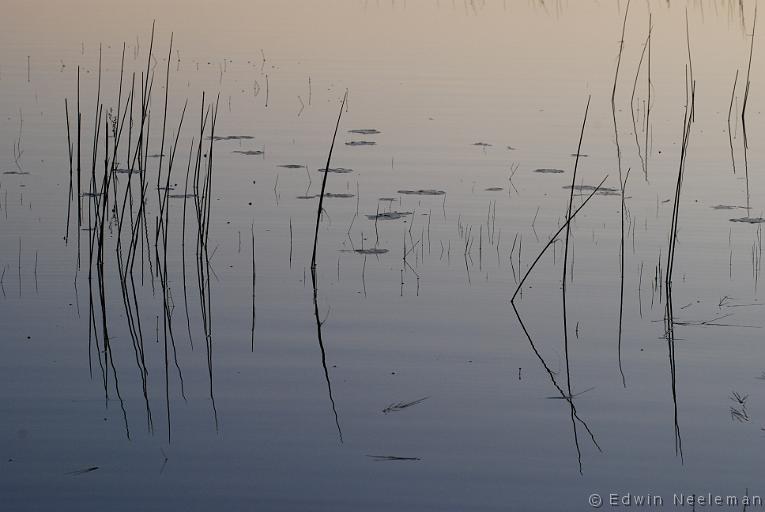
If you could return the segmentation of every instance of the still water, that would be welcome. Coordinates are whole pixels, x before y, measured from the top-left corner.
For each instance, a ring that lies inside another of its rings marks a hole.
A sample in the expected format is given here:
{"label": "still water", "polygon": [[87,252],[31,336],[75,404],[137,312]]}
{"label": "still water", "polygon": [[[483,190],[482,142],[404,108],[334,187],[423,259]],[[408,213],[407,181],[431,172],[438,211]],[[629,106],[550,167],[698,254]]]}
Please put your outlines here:
{"label": "still water", "polygon": [[[765,357],[761,292],[765,84],[765,45],[755,25],[755,2],[445,0],[149,2],[5,0],[0,28],[0,498],[6,510],[588,510],[590,497],[657,495],[671,509],[674,495],[764,495]],[[318,232],[315,225],[325,174],[326,186]],[[339,116],[329,173],[323,173]],[[316,272],[310,271],[316,234]]]}

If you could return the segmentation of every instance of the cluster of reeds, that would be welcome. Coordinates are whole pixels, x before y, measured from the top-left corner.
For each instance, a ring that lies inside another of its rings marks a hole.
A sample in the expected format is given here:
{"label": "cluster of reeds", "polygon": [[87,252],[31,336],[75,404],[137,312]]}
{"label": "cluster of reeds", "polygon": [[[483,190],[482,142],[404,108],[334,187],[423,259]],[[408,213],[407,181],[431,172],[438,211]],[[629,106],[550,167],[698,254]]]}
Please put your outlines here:
{"label": "cluster of reeds", "polygon": [[[149,373],[144,342],[144,325],[141,319],[142,309],[137,287],[144,287],[147,274],[153,294],[158,280],[162,301],[162,327],[164,344],[165,394],[168,441],[170,437],[170,359],[177,370],[181,396],[185,397],[181,368],[178,362],[173,325],[173,305],[168,257],[169,253],[171,180],[188,101],[183,104],[173,136],[168,133],[168,108],[170,89],[170,63],[173,46],[171,34],[167,64],[158,163],[156,167],[151,165],[150,147],[157,136],[151,131],[152,99],[155,77],[153,68],[154,26],[152,30],[145,70],[126,79],[124,43],[115,105],[109,107],[102,101],[102,66],[100,49],[90,159],[90,176],[84,177],[83,150],[88,142],[83,131],[83,115],[80,98],[80,71],[77,67],[76,133],[72,133],[68,98],[65,102],[69,163],[69,204],[65,239],[69,242],[72,205],[76,210],[78,251],[77,268],[81,270],[82,232],[86,233],[87,267],[89,294],[88,350],[92,377],[94,353],[101,374],[105,395],[108,400],[112,382],[122,408],[126,430],[129,436],[127,415],[119,387],[110,334],[107,264],[114,264],[118,278],[122,305],[142,386],[148,430],[154,430],[148,381]],[[208,242],[210,229],[214,134],[218,102],[208,104],[203,92],[201,102],[199,132],[191,140],[183,196],[175,196],[183,199],[181,241],[183,288],[189,339],[193,348],[186,282],[186,246],[187,200],[193,198],[196,223],[196,244],[197,280],[210,378],[210,396],[214,403],[212,372],[212,338]],[[156,172],[157,201],[152,204],[148,193],[150,172]],[[114,258],[107,258],[109,240],[113,241]],[[154,234],[153,251],[149,232],[152,219]],[[206,133],[209,144],[203,145]]]}

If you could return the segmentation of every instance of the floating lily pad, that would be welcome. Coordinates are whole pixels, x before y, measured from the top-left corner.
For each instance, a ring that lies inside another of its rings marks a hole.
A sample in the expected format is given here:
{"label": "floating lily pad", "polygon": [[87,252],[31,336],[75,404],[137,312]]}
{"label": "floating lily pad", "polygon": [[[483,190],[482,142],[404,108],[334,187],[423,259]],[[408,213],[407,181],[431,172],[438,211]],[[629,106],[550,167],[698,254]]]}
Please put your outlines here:
{"label": "floating lily pad", "polygon": [[371,220],[395,220],[400,219],[412,214],[412,212],[406,212],[392,211],[390,212],[381,212],[377,214],[367,215],[367,218]]}
{"label": "floating lily pad", "polygon": [[354,130],[349,130],[348,133],[351,133],[365,135],[371,135],[378,134],[382,133],[379,130],[375,129],[352,129]]}
{"label": "floating lily pad", "polygon": [[400,194],[409,195],[426,195],[433,196],[444,195],[446,191],[431,189],[421,189],[417,190],[400,190],[396,191]]}

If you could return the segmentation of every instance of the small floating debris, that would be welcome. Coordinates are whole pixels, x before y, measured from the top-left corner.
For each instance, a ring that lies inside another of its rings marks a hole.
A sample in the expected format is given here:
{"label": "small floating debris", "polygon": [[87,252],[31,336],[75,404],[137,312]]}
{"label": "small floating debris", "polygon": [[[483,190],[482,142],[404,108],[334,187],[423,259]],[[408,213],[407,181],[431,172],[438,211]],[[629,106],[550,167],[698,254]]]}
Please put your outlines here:
{"label": "small floating debris", "polygon": [[547,174],[557,174],[564,173],[564,171],[560,169],[548,168],[538,168],[540,169],[536,169],[532,172],[538,173]]}
{"label": "small floating debris", "polygon": [[507,150],[513,151],[518,149],[512,146],[506,146]]}
{"label": "small floating debris", "polygon": [[357,140],[359,141],[350,141],[345,143],[345,145],[350,146],[369,146],[376,145],[376,141]]}
{"label": "small floating debris", "polygon": [[102,194],[102,192],[85,192],[81,194],[84,197],[100,197]]}
{"label": "small floating debris", "polygon": [[500,191],[505,190],[501,187],[489,187],[484,190],[486,191]]}
{"label": "small floating debris", "polygon": [[248,135],[216,135],[212,137],[208,136],[206,140],[220,141],[243,140],[251,140],[255,137]]}
{"label": "small floating debris", "polygon": [[421,189],[417,190],[400,190],[396,191],[400,194],[411,195],[432,195],[430,196],[444,195],[446,191],[431,189]]}
{"label": "small floating debris", "polygon": [[367,218],[371,220],[395,220],[400,219],[407,216],[412,215],[412,212],[406,212],[393,211],[389,212],[381,212],[377,214],[367,215]]}
{"label": "small floating debris", "polygon": [[382,133],[379,130],[375,129],[352,129],[354,130],[349,130],[348,133],[351,133],[365,135],[373,135]]}
{"label": "small floating debris", "polygon": [[81,475],[95,471],[101,468],[97,467],[99,466],[93,466],[84,469],[67,472],[66,475],[76,476]]}
{"label": "small floating debris", "polygon": [[282,165],[278,165],[278,167],[290,169],[298,169],[306,167],[304,165],[296,164],[284,164]]}
{"label": "small floating debris", "polygon": [[491,147],[492,145],[493,144],[482,142],[477,142],[473,143],[473,146],[484,147]]}
{"label": "small floating debris", "polygon": [[378,201],[383,202],[393,202],[397,199],[396,198],[386,197],[382,197],[378,199]]}
{"label": "small floating debris", "polygon": [[761,217],[744,217],[740,218],[735,218],[729,220],[733,222],[755,224],[765,223],[765,218]]}
{"label": "small floating debris", "polygon": [[417,405],[421,403],[429,398],[428,396],[411,401],[407,402],[399,402],[390,404],[385,408],[381,411],[385,414],[392,412],[396,412]]}
{"label": "small floating debris", "polygon": [[136,168],[132,169],[126,168],[119,168],[115,170],[116,173],[121,174],[139,174],[143,172],[141,169]]}
{"label": "small floating debris", "polygon": [[162,191],[170,191],[175,190],[175,185],[171,185],[167,187],[163,186],[157,187],[157,190]]}
{"label": "small floating debris", "polygon": [[148,155],[148,158],[158,158],[163,157],[166,155],[159,153],[154,154]]}
{"label": "small floating debris", "polygon": [[746,209],[746,207],[744,206],[727,205],[719,204],[721,205],[716,205],[711,207],[712,209],[717,210],[727,210],[742,209]]}
{"label": "small floating debris", "polygon": [[29,175],[30,173],[26,171],[15,170],[12,170],[8,171],[4,171],[3,174],[8,175]]}
{"label": "small floating debris", "polygon": [[569,155],[572,157],[589,157],[589,155],[588,154],[578,153],[573,153]]}
{"label": "small floating debris", "polygon": [[179,198],[186,199],[196,197],[196,194],[192,193],[188,193],[186,194],[169,194],[170,199],[171,198]]}
{"label": "small floating debris", "polygon": [[422,459],[418,457],[401,457],[397,456],[375,455],[368,455],[366,456],[377,461],[419,461]]}
{"label": "small floating debris", "polygon": [[353,169],[347,168],[338,167],[336,168],[329,168],[328,171],[324,168],[320,168],[316,170],[319,172],[326,172],[342,174],[350,173],[354,172]]}
{"label": "small floating debris", "polygon": [[236,150],[232,152],[234,153],[241,154],[243,155],[250,156],[257,156],[262,155],[265,153],[261,150]]}

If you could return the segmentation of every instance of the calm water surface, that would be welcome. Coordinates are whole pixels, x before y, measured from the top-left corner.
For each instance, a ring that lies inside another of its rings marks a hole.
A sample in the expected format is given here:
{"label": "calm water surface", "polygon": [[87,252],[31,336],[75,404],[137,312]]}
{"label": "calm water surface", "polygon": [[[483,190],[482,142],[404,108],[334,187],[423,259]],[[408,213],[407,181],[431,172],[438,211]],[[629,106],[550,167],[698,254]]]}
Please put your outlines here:
{"label": "calm water surface", "polygon": [[[754,27],[755,1],[613,2],[452,1],[58,2],[9,0],[0,23],[0,496],[6,510],[588,510],[591,493],[661,496],[670,509],[673,494],[763,495],[765,397],[760,224],[730,220],[764,218],[765,43]],[[690,76],[695,80],[695,107],[677,212],[677,236],[668,319],[667,262]],[[564,233],[543,253],[512,305],[509,300],[539,253],[564,224],[587,98],[589,104],[572,206],[578,208],[604,177],[604,186],[573,219],[567,257]],[[335,122],[347,91],[330,167],[350,170],[328,173],[314,287],[310,269],[319,194]],[[142,157],[135,159],[146,70],[151,84]],[[80,73],[82,197],[77,201],[77,69]],[[183,198],[187,167],[193,183],[197,159],[210,187]],[[130,106],[133,128],[126,122],[113,158],[115,138],[104,133]],[[89,196],[96,138],[95,190],[109,177],[108,202]],[[209,231],[200,243],[197,206],[209,201]],[[145,170],[145,209],[140,210],[140,173],[119,173],[132,162]],[[66,98],[75,171],[71,200]],[[568,351],[564,339],[562,284],[565,258]],[[132,272],[125,263],[134,226],[138,236]],[[167,165],[187,100],[170,176]],[[215,99],[219,95],[213,148],[209,139]],[[200,120],[209,112],[200,151]]]}

